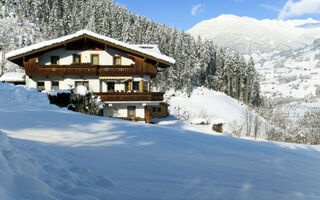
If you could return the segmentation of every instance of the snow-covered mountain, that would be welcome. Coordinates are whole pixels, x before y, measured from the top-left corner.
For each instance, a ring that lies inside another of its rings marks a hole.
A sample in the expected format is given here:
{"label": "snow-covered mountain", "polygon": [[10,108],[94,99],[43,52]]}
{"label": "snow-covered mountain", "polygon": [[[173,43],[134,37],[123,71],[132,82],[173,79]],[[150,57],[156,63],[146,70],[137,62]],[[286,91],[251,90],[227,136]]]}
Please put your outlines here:
{"label": "snow-covered mountain", "polygon": [[227,47],[231,49],[236,50],[242,53],[248,53],[259,52],[263,53],[275,51],[280,51],[300,48],[312,43],[315,39],[320,38],[320,22],[310,18],[305,20],[293,20],[283,21],[266,19],[264,20],[259,20],[247,17],[240,17],[232,15],[222,15],[220,16],[209,20],[203,21],[196,25],[187,32],[196,37],[200,36],[205,39],[209,39],[215,42],[218,46]]}
{"label": "snow-covered mountain", "polygon": [[320,40],[318,39],[311,44],[299,49],[284,51],[273,54],[252,54],[256,62],[255,66],[261,76],[261,87],[262,93],[265,97],[276,98],[286,97],[310,99],[312,97],[316,97],[320,95],[320,85],[319,81],[320,77]]}

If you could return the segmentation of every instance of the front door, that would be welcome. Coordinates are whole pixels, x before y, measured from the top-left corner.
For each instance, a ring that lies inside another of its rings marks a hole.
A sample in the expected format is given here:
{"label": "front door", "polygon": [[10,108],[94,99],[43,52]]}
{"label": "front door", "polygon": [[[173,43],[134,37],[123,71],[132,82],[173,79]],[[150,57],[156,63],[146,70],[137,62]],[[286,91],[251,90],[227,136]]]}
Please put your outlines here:
{"label": "front door", "polygon": [[131,118],[129,119],[134,118],[136,117],[136,107],[134,106],[129,106],[127,107],[128,111],[128,118]]}

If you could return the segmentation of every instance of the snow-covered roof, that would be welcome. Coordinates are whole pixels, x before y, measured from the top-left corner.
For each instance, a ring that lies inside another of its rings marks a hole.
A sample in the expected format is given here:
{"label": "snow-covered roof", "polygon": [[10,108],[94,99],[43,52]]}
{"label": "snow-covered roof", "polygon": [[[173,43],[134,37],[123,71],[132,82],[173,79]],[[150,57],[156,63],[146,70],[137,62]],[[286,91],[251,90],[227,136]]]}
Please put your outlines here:
{"label": "snow-covered roof", "polygon": [[0,82],[25,82],[25,73],[13,72],[8,72],[4,74],[0,77]]}
{"label": "snow-covered roof", "polygon": [[130,45],[132,46],[140,48],[146,51],[152,52],[154,53],[161,54],[160,49],[159,51],[158,45],[148,44],[132,44],[134,45]]}
{"label": "snow-covered roof", "polygon": [[34,44],[33,45],[22,48],[9,52],[5,55],[6,59],[8,59],[21,56],[25,54],[31,53],[36,50],[40,50],[43,48],[58,44],[63,43],[78,37],[82,36],[87,35],[92,37],[117,46],[142,54],[163,62],[170,64],[174,64],[175,60],[174,59],[163,54],[162,54],[157,47],[151,48],[152,50],[150,50],[150,45],[149,48],[142,48],[146,46],[147,45],[133,45],[122,42],[106,36],[100,35],[91,31],[87,30],[82,30],[73,34],[58,38]]}

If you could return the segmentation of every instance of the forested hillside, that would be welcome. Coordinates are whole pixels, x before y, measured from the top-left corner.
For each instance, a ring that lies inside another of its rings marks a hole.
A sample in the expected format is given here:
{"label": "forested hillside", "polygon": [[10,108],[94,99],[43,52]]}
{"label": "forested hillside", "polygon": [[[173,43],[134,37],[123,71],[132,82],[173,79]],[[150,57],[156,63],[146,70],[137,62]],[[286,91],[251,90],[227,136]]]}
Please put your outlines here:
{"label": "forested hillside", "polygon": [[[248,63],[241,55],[217,47],[214,42],[201,40],[201,38],[195,39],[190,35],[174,28],[151,21],[146,18],[133,13],[123,6],[116,4],[111,0],[2,0],[0,3],[1,8],[0,19],[0,45],[4,52],[43,40],[55,38],[72,33],[82,29],[88,29],[100,34],[108,36],[128,43],[137,44],[158,44],[161,52],[176,59],[176,64],[164,72],[159,74],[155,81],[155,85],[162,90],[173,88],[177,90],[186,90],[189,94],[194,86],[202,86],[224,92],[231,96],[253,105],[258,105],[261,103],[260,94],[260,87],[257,73],[255,70],[252,58]],[[0,73],[12,69],[9,65],[2,64],[2,69]],[[4,63],[3,55],[2,57],[2,63]]]}

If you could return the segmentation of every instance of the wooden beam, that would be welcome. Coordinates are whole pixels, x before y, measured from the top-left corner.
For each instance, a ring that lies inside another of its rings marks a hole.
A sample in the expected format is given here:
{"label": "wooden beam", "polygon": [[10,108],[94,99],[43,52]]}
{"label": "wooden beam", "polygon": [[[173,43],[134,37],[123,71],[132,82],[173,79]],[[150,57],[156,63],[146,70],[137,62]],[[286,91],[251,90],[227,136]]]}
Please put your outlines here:
{"label": "wooden beam", "polygon": [[143,80],[141,80],[140,83],[140,92],[143,92]]}
{"label": "wooden beam", "polygon": [[129,84],[129,91],[132,91],[132,81],[130,79]]}

